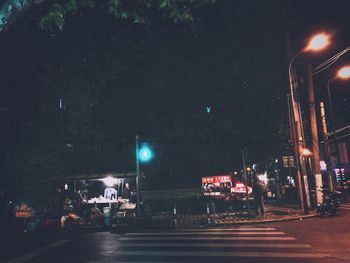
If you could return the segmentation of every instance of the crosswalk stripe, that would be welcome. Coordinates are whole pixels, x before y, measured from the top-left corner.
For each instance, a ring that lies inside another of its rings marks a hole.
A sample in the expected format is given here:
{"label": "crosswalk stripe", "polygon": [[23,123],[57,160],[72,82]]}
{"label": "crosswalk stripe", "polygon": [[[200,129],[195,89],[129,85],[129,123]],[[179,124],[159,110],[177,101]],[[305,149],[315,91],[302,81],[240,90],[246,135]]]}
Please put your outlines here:
{"label": "crosswalk stripe", "polygon": [[342,204],[339,206],[344,207],[350,207],[350,204]]}
{"label": "crosswalk stripe", "polygon": [[195,233],[187,232],[169,232],[149,233],[128,233],[125,235],[130,236],[177,236],[196,235],[218,235],[222,236],[245,235],[283,235],[286,233],[282,232],[267,232],[269,233],[263,232],[251,232],[247,231],[243,232],[208,232],[205,231],[201,232],[193,232]]}
{"label": "crosswalk stripe", "polygon": [[339,208],[343,210],[350,210],[350,207],[344,207],[340,206]]}
{"label": "crosswalk stripe", "polygon": [[267,228],[261,227],[244,227],[240,228],[215,228],[209,229],[204,228],[200,229],[183,229],[179,231],[182,232],[192,232],[209,231],[215,232],[220,231],[271,231],[276,230],[275,228],[265,227]]}
{"label": "crosswalk stripe", "polygon": [[215,258],[222,257],[250,257],[279,258],[323,258],[330,257],[330,254],[314,253],[305,253],[283,252],[242,252],[210,251],[118,251],[115,255],[124,256],[162,256],[177,257],[181,256],[192,257],[217,257]]}
{"label": "crosswalk stripe", "polygon": [[206,248],[213,247],[238,248],[311,248],[311,246],[307,244],[297,244],[289,243],[285,244],[277,243],[219,243],[215,242],[217,243],[134,243],[120,244],[121,247],[186,247],[200,247],[200,248],[204,247]]}
{"label": "crosswalk stripe", "polygon": [[276,240],[297,240],[293,237],[278,237],[274,236],[268,237],[244,237],[240,236],[232,237],[180,237],[174,236],[176,237],[161,236],[155,237],[151,236],[153,237],[123,237],[118,240],[125,241],[142,241],[163,240],[255,240],[259,241]]}

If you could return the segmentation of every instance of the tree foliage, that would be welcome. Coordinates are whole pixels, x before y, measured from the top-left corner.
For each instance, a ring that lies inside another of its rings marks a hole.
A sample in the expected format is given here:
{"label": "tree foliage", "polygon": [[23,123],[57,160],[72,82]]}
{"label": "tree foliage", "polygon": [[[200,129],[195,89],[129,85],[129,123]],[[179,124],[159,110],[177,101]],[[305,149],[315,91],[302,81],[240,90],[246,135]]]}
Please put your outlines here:
{"label": "tree foliage", "polygon": [[41,28],[52,31],[55,30],[62,30],[66,23],[67,19],[73,16],[78,16],[92,11],[98,15],[107,15],[120,20],[124,20],[136,24],[151,24],[154,19],[157,18],[166,19],[176,23],[183,22],[192,22],[194,19],[194,12],[201,6],[214,2],[216,0],[130,0],[65,0],[63,1],[52,1],[47,10],[48,10],[41,18],[39,24]]}

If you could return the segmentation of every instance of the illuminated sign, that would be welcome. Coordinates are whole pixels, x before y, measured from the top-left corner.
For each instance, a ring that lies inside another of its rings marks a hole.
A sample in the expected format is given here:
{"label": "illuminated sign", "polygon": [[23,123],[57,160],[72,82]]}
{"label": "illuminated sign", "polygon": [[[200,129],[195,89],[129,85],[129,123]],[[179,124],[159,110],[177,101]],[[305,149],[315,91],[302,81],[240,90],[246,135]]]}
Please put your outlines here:
{"label": "illuminated sign", "polygon": [[222,183],[231,183],[232,185],[232,179],[231,175],[221,175],[219,176],[212,176],[202,177],[202,184],[209,184],[220,185]]}

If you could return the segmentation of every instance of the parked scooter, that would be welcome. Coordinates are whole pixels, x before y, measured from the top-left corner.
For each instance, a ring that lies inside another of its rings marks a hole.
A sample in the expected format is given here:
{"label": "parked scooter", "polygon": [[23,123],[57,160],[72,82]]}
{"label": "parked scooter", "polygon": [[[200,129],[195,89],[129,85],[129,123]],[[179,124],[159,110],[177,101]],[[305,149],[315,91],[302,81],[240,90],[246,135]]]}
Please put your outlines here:
{"label": "parked scooter", "polygon": [[335,215],[340,204],[340,200],[339,196],[340,196],[338,192],[336,191],[332,192],[327,189],[323,189],[322,191],[323,195],[323,200],[321,204],[318,204],[317,208],[317,212],[322,218],[325,214],[334,215]]}
{"label": "parked scooter", "polygon": [[63,215],[61,217],[60,224],[61,222],[61,227],[64,229],[73,230],[78,228],[84,224],[84,220],[74,212],[73,207],[72,205],[68,205],[64,207]]}
{"label": "parked scooter", "polygon": [[343,195],[342,192],[338,191],[334,191],[330,192],[331,197],[334,201],[335,207],[338,208],[340,207],[340,204],[343,199]]}

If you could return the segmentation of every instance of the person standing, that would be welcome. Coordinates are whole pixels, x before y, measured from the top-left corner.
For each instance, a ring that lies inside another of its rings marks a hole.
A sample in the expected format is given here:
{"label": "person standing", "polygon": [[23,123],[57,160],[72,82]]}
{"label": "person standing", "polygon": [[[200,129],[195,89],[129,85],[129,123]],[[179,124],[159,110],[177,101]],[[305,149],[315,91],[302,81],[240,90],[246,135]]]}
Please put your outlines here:
{"label": "person standing", "polygon": [[128,182],[127,184],[126,182],[125,187],[123,193],[123,198],[126,199],[130,200],[131,198],[131,193],[132,191]]}
{"label": "person standing", "polygon": [[260,209],[261,216],[264,216],[264,212],[263,195],[263,188],[259,181],[256,179],[254,181],[252,189],[254,197],[255,209],[257,215],[259,214],[258,211]]}

